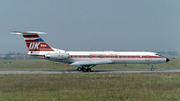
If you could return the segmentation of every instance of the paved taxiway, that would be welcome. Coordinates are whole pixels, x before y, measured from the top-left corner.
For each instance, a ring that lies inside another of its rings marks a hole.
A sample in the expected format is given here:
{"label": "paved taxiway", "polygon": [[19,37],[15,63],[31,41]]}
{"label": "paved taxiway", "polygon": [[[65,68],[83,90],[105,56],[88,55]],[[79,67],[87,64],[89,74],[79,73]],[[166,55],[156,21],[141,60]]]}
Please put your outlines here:
{"label": "paved taxiway", "polygon": [[[8,69],[6,70],[0,70],[0,74],[55,74],[70,73],[88,73],[86,72],[78,71],[75,69],[64,69],[50,70],[40,69],[42,70],[38,69],[37,70],[35,69],[25,69],[27,70],[21,69],[14,69],[10,70]],[[92,72],[90,73],[145,73],[160,72],[180,72],[180,69],[155,69],[154,71],[150,71],[150,69],[92,69]]]}

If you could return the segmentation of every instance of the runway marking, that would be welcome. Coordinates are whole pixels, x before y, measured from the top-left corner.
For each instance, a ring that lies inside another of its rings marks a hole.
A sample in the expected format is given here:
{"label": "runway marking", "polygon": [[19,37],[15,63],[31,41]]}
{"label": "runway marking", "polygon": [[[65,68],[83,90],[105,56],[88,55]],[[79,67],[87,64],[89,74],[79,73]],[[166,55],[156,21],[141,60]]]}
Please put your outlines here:
{"label": "runway marking", "polygon": [[[54,70],[54,69],[49,70],[41,69],[9,69],[11,70],[7,69],[6,70],[4,69],[2,70],[0,70],[0,74],[56,74],[71,73],[88,73],[88,72],[77,71],[76,69],[58,69]],[[166,72],[164,73],[169,72],[180,72],[180,69],[155,69],[154,71],[150,71],[150,69],[93,69],[92,72],[89,73],[149,73]]]}

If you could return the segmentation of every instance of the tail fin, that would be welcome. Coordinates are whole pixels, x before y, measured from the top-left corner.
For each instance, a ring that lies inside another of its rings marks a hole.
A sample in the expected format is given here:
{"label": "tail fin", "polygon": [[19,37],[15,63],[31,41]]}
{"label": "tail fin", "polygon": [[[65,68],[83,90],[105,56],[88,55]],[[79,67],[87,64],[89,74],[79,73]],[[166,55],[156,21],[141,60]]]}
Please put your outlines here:
{"label": "tail fin", "polygon": [[40,34],[45,34],[47,33],[39,32],[35,32],[31,31],[27,32],[11,31],[12,32],[16,34],[24,35],[23,36],[25,41],[28,49],[30,51],[55,51],[51,48],[53,47],[51,47],[46,43],[45,42],[39,35]]}

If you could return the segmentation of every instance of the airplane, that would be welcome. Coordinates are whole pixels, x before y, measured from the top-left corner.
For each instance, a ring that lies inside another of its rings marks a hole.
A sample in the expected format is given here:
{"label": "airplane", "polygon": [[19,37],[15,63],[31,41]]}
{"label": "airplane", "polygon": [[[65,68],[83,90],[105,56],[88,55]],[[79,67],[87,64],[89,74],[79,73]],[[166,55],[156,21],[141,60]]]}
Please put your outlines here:
{"label": "airplane", "polygon": [[92,68],[97,65],[104,64],[148,64],[153,66],[150,69],[150,71],[154,71],[153,64],[160,63],[162,63],[170,61],[169,59],[154,52],[143,52],[119,51],[67,51],[60,49],[53,48],[46,43],[39,35],[42,34],[47,34],[43,32],[28,31],[26,32],[15,31],[11,31],[11,34],[19,34],[23,36],[29,52],[26,53],[30,56],[34,56],[44,58],[44,59],[56,62],[58,62],[66,64],[68,66],[80,66],[76,69],[79,71],[87,72],[91,72],[91,68]]}

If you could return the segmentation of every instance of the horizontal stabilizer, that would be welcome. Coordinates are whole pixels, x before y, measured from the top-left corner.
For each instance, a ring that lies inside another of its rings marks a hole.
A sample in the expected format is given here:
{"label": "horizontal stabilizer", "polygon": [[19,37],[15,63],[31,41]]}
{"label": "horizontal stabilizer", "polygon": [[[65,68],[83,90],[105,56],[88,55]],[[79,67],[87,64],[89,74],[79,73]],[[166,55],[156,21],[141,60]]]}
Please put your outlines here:
{"label": "horizontal stabilizer", "polygon": [[44,32],[31,31],[24,32],[16,31],[11,31],[11,34],[17,34],[24,35],[28,35],[41,34],[48,34]]}

